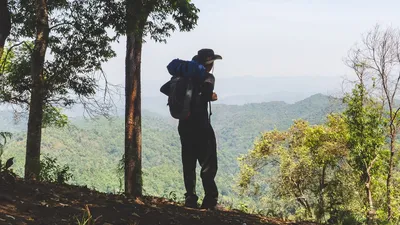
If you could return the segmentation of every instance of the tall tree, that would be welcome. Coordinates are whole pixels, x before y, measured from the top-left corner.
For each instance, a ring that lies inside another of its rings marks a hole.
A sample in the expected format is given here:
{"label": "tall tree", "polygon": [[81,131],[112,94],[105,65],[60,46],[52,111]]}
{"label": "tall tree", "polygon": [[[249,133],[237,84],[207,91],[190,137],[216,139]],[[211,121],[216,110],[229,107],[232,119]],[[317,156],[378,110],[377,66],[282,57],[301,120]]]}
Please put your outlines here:
{"label": "tall tree", "polygon": [[[400,126],[399,117],[400,106],[397,101],[400,81],[400,30],[398,29],[389,28],[383,29],[377,25],[365,35],[360,46],[355,47],[352,51],[352,57],[350,61],[352,65],[361,65],[366,69],[365,73],[377,80],[377,91],[375,91],[384,102],[385,106],[389,111],[387,116],[389,125],[388,134],[389,138],[390,154],[387,170],[387,179],[386,184],[387,190],[386,194],[387,202],[387,216],[388,220],[391,220],[393,216],[393,204],[392,200],[393,196],[393,177],[396,164],[395,165],[396,154],[398,151],[395,144]],[[366,81],[363,85],[367,85]]]}
{"label": "tall tree", "polygon": [[46,0],[36,0],[34,5],[35,9],[35,15],[36,33],[35,44],[31,58],[31,77],[32,81],[31,94],[30,107],[28,125],[26,150],[25,173],[25,179],[37,179],[40,172],[40,156],[41,134],[43,114],[43,103],[45,91],[44,90],[44,78],[45,80],[44,67],[45,57],[48,45],[50,28],[49,27],[48,9]]}
{"label": "tall tree", "polygon": [[[106,30],[116,18],[105,12],[109,11],[107,1],[61,0],[50,1],[42,0],[29,1],[23,0],[10,0],[9,5],[14,25],[11,34],[11,41],[16,42],[12,54],[14,58],[1,82],[5,88],[0,92],[2,100],[13,103],[24,104],[29,108],[29,112],[25,174],[25,179],[36,179],[40,170],[40,147],[42,126],[47,117],[43,117],[44,111],[52,114],[57,113],[56,106],[68,107],[80,101],[86,103],[94,96],[99,88],[94,74],[96,71],[101,73],[101,64],[114,56],[115,52],[111,49],[110,44],[117,37],[110,37]],[[46,49],[51,50],[47,55]]]}
{"label": "tall tree", "polygon": [[5,45],[6,40],[10,33],[11,29],[11,20],[10,13],[8,7],[8,0],[0,0],[0,58],[1,58],[3,54],[3,50]]}
{"label": "tall tree", "polygon": [[376,223],[376,210],[374,206],[373,194],[372,193],[373,177],[377,168],[380,164],[377,162],[382,160],[382,148],[385,142],[385,122],[383,116],[383,107],[375,102],[367,96],[367,92],[362,82],[356,85],[352,94],[346,97],[346,102],[348,106],[345,112],[346,122],[349,128],[349,142],[348,146],[350,151],[350,156],[349,163],[360,176],[360,183],[364,184],[365,196],[365,204],[367,208],[367,223],[368,225]]}
{"label": "tall tree", "polygon": [[142,46],[144,38],[148,35],[157,42],[166,42],[166,37],[170,37],[170,32],[176,30],[176,25],[170,22],[167,18],[171,16],[181,31],[190,31],[196,26],[198,18],[197,14],[199,11],[190,0],[126,0],[126,34],[127,38],[126,51],[125,77],[126,82],[125,87],[126,92],[125,121],[125,193],[130,196],[142,196],[142,171],[141,164],[142,157],[141,120],[141,66]]}

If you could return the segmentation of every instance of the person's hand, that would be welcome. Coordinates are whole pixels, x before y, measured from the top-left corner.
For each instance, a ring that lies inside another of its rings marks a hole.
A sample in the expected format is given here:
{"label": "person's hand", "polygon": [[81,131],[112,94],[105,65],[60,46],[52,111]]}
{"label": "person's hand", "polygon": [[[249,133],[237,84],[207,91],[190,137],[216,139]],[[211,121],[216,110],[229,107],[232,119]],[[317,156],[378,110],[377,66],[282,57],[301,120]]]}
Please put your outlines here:
{"label": "person's hand", "polygon": [[216,93],[214,91],[212,95],[211,101],[215,101],[218,100],[218,97]]}

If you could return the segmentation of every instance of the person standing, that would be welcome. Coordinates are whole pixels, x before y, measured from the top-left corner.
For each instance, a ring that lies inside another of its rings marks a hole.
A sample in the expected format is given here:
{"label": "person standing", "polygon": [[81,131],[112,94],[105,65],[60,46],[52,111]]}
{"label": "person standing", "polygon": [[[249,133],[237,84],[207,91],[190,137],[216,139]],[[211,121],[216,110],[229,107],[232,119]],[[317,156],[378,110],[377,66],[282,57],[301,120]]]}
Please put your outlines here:
{"label": "person standing", "polygon": [[[214,66],[214,61],[223,58],[219,55],[216,55],[212,49],[202,49],[198,51],[198,54],[191,59],[202,65],[206,68],[206,75],[203,79],[195,80],[193,87],[193,96],[196,96],[191,103],[191,113],[188,118],[179,120],[178,130],[181,142],[182,158],[184,182],[186,191],[185,196],[185,207],[197,208],[198,197],[196,193],[196,165],[198,160],[201,167],[201,172],[200,174],[205,194],[201,207],[204,209],[217,209],[218,195],[218,189],[214,179],[215,179],[218,167],[217,160],[217,150],[215,134],[210,122],[211,110],[211,102],[218,99],[217,94],[214,92],[215,78],[211,72]],[[208,111],[208,104],[210,107],[210,115]]]}

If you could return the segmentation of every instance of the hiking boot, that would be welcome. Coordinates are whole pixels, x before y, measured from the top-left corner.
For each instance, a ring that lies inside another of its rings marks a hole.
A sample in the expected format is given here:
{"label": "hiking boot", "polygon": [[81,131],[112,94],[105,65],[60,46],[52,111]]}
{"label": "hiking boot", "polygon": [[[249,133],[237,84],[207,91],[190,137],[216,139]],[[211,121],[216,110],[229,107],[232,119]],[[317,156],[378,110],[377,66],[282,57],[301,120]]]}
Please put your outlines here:
{"label": "hiking boot", "polygon": [[218,202],[218,199],[213,197],[205,196],[202,202],[201,208],[204,209],[211,209],[216,207]]}
{"label": "hiking boot", "polygon": [[212,211],[225,211],[225,209],[222,205],[218,204],[214,204],[216,205],[207,205],[209,206],[205,205],[206,206],[202,205],[201,208],[204,209]]}
{"label": "hiking boot", "polygon": [[198,208],[198,204],[197,203],[198,197],[196,196],[189,196],[187,197],[186,197],[185,201],[185,205],[183,206],[190,208]]}
{"label": "hiking boot", "polygon": [[201,206],[202,209],[213,210],[223,210],[223,207],[221,205],[217,204],[217,200],[216,199],[208,198],[204,198]]}

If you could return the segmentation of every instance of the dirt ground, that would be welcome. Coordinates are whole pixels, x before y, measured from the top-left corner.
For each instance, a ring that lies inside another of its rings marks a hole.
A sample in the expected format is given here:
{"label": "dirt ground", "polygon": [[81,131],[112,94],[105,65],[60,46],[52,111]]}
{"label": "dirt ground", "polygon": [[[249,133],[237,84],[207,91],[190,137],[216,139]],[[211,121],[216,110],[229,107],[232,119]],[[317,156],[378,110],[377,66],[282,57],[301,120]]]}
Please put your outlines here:
{"label": "dirt ground", "polygon": [[[300,223],[286,222],[260,216],[247,214],[237,211],[216,211],[196,210],[183,207],[178,204],[163,198],[148,197],[144,197],[140,199],[130,199],[120,195],[114,195],[96,192],[85,187],[39,183],[35,182],[26,182],[18,178],[15,182],[0,182],[0,224],[12,224],[21,225],[25,224],[46,225],[74,224],[97,225],[215,225],[256,225],[263,224],[278,225],[287,224],[298,225],[314,224],[305,222]],[[83,222],[89,213],[93,219],[86,223]]]}

